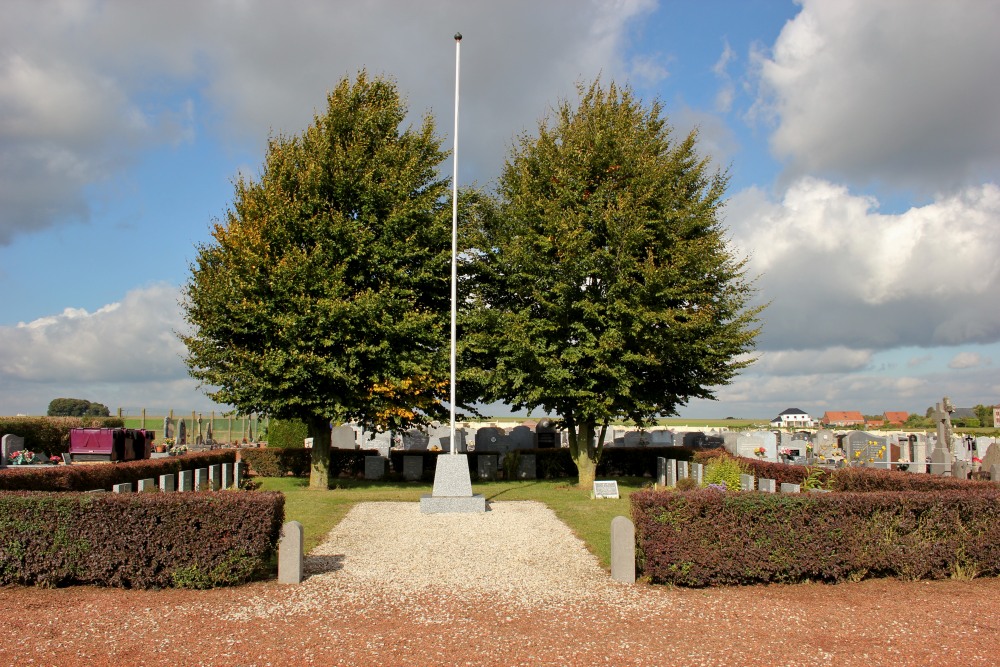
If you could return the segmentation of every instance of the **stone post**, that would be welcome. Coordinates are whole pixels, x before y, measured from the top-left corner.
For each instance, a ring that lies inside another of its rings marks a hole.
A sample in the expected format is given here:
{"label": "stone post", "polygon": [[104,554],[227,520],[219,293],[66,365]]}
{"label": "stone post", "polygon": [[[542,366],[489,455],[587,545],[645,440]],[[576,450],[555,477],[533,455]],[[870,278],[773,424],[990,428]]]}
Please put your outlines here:
{"label": "stone post", "polygon": [[611,576],[613,580],[628,583],[634,583],[636,578],[635,563],[635,528],[633,522],[624,516],[616,516],[611,522]]}
{"label": "stone post", "polygon": [[284,584],[298,584],[302,582],[304,561],[303,550],[303,526],[297,521],[291,521],[284,524],[282,528],[282,535],[279,543],[278,566],[278,582]]}

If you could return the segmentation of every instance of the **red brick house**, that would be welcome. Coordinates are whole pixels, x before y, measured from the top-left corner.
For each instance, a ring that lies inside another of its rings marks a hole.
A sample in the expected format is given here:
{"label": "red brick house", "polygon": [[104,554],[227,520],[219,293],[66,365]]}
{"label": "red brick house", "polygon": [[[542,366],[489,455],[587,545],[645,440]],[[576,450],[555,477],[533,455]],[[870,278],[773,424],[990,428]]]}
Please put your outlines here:
{"label": "red brick house", "polygon": [[826,426],[847,426],[864,425],[865,421],[864,417],[860,412],[854,411],[826,411],[821,419],[821,423]]}
{"label": "red brick house", "polygon": [[886,423],[890,425],[903,425],[909,416],[909,413],[905,411],[886,411],[883,416]]}

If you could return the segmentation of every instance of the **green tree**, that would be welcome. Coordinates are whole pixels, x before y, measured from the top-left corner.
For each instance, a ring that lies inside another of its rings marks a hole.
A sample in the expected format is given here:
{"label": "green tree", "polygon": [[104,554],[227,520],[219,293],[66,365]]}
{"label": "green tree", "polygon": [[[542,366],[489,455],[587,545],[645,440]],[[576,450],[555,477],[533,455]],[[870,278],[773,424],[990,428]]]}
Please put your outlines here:
{"label": "green tree", "polygon": [[58,398],[52,400],[48,407],[47,416],[74,416],[81,417],[85,416],[104,417],[110,416],[110,411],[108,407],[102,404],[83,399],[71,398]]}
{"label": "green tree", "polygon": [[464,285],[468,291],[463,318],[463,372],[459,390],[479,393],[485,400],[504,400],[517,409],[539,407],[558,416],[566,430],[582,487],[592,483],[606,429],[612,420],[627,419],[641,426],[673,413],[691,397],[714,398],[713,387],[729,383],[739,370],[750,364],[759,309],[747,307],[754,291],[744,272],[745,263],[728,249],[719,217],[727,175],[710,171],[709,161],[696,153],[696,131],[676,141],[658,103],[646,106],[627,88],[595,84],[579,88],[579,103],[560,102],[552,117],[541,121],[537,137],[523,135],[512,151],[500,177],[496,207],[483,196],[470,203]]}
{"label": "green tree", "polygon": [[407,111],[393,82],[360,72],[353,83],[344,78],[328,97],[327,107],[300,136],[271,138],[260,178],[238,178],[232,207],[212,231],[213,241],[200,246],[184,291],[184,308],[193,333],[185,336],[189,373],[208,387],[211,398],[236,407],[241,413],[267,413],[273,418],[304,420],[314,441],[310,487],[329,487],[330,423],[351,420],[376,428],[401,428],[445,415],[440,402],[447,394],[450,231],[447,180],[438,176],[438,166],[445,158],[430,115],[417,127],[401,128]]}
{"label": "green tree", "polygon": [[973,409],[980,423],[984,427],[989,427],[993,426],[993,410],[992,406],[989,406],[978,404]]}

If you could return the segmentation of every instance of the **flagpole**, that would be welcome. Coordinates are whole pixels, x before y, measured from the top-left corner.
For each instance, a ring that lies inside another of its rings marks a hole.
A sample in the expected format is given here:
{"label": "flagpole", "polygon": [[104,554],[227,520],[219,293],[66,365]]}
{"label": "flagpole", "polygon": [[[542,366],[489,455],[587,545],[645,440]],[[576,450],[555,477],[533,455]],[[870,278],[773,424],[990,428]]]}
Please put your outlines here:
{"label": "flagpole", "polygon": [[457,224],[458,202],[458,148],[460,45],[462,37],[461,32],[454,35],[456,49],[455,68],[455,100],[453,146],[453,191],[452,224],[451,289],[450,350],[450,434],[451,454],[458,454],[458,446],[456,438],[456,357],[457,348],[456,341],[457,299]]}

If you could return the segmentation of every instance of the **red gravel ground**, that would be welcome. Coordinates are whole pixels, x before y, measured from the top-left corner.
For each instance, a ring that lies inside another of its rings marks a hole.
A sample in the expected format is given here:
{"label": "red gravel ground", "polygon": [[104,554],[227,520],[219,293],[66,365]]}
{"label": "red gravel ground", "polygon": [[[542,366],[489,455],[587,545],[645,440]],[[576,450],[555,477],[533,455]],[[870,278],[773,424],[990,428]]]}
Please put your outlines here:
{"label": "red gravel ground", "polygon": [[576,604],[528,604],[456,590],[406,593],[325,585],[282,586],[273,581],[214,591],[131,591],[85,587],[52,590],[12,587],[0,588],[0,665],[695,665],[915,665],[1000,665],[1000,579],[969,581],[908,582],[877,580],[832,586],[814,584],[692,590],[637,586],[615,588],[605,600],[591,596]]}

